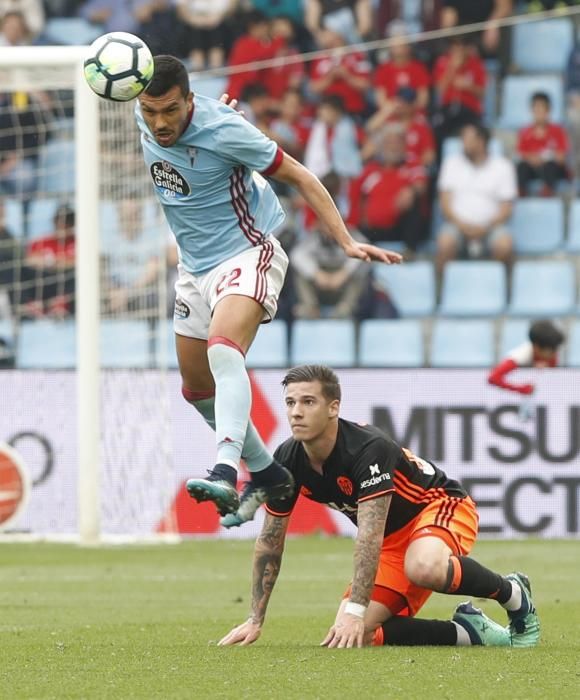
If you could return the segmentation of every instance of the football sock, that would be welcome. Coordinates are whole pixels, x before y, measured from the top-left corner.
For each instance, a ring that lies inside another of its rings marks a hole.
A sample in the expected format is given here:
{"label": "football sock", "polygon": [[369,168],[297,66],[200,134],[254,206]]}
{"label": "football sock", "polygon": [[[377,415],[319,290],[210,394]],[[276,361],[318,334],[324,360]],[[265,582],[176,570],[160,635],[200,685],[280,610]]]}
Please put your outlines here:
{"label": "football sock", "polygon": [[496,600],[503,605],[512,598],[513,589],[511,581],[488,569],[469,557],[451,555],[449,559],[447,580],[444,588],[441,592]]}
{"label": "football sock", "polygon": [[504,603],[500,603],[505,609],[511,611],[515,611],[519,610],[522,606],[522,591],[519,585],[515,581],[510,581],[512,588],[512,594],[510,598]]}
{"label": "football sock", "polygon": [[[453,621],[427,620],[401,616],[394,616],[388,620],[375,632],[374,643],[378,645],[407,646],[454,646],[460,643],[458,627]],[[462,634],[461,643],[466,644]]]}

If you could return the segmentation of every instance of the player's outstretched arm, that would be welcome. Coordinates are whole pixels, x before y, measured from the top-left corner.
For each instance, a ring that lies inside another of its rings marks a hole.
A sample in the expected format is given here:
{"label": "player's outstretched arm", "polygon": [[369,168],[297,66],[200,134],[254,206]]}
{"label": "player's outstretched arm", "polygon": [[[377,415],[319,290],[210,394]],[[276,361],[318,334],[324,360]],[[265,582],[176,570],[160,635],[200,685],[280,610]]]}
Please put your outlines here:
{"label": "player's outstretched arm", "polygon": [[368,262],[376,261],[388,264],[399,263],[403,260],[400,254],[382,249],[372,245],[357,242],[351,236],[329,193],[316,176],[301,164],[285,152],[282,162],[272,177],[297,189],[325,226],[328,232],[349,257],[359,258]]}
{"label": "player's outstretched arm", "polygon": [[280,570],[281,563],[289,517],[280,517],[267,514],[261,532],[256,541],[254,552],[251,614],[248,620],[234,628],[218,642],[218,646],[236,645],[245,646],[254,642],[259,638],[268,603]]}
{"label": "player's outstretched arm", "polygon": [[392,495],[386,494],[361,503],[358,507],[358,531],[354,554],[354,572],[349,601],[340,612],[321,645],[330,648],[343,648],[362,647],[365,629],[364,614],[369,603],[376,576],[387,517]]}

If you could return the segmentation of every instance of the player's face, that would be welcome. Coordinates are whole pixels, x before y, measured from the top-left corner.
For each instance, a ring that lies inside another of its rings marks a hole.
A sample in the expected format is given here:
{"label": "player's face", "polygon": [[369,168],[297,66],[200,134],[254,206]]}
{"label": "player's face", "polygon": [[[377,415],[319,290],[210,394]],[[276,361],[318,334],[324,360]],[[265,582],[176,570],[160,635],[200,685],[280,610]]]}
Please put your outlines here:
{"label": "player's face", "polygon": [[193,106],[193,94],[189,93],[187,97],[183,97],[179,86],[175,86],[159,97],[153,97],[144,93],[139,97],[143,117],[148,127],[159,145],[166,148],[175,144],[187,126]]}
{"label": "player's face", "polygon": [[300,382],[291,384],[287,387],[285,400],[288,420],[295,440],[302,442],[309,442],[321,437],[338,416],[339,402],[326,399],[323,394],[320,382]]}

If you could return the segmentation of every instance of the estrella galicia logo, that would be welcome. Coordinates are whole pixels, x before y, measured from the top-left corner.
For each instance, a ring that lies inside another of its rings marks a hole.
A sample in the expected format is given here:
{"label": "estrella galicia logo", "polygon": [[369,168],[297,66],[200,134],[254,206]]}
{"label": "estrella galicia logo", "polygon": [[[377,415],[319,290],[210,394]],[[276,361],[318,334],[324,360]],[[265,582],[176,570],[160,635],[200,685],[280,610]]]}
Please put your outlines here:
{"label": "estrella galicia logo", "polygon": [[190,188],[185,178],[166,161],[156,161],[151,166],[150,170],[155,186],[159,193],[168,198],[183,198],[190,194]]}
{"label": "estrella galicia logo", "polygon": [[190,309],[188,305],[180,298],[176,297],[174,309],[174,314],[176,318],[185,319],[189,317],[190,313]]}

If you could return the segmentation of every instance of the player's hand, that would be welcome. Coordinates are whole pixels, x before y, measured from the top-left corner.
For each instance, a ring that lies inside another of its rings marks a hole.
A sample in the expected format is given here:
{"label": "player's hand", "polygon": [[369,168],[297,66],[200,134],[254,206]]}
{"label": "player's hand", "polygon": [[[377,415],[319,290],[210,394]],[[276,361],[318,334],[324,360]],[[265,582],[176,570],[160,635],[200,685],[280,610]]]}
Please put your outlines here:
{"label": "player's hand", "polygon": [[230,97],[228,93],[224,93],[219,99],[219,101],[237,111],[243,116],[245,111],[237,109],[238,105],[238,100],[233,97],[230,101]]}
{"label": "player's hand", "polygon": [[251,644],[257,640],[261,633],[261,625],[252,621],[251,617],[245,622],[239,625],[233,629],[218,642],[218,646],[228,646],[233,645],[246,646]]}
{"label": "player's hand", "polygon": [[343,247],[344,252],[350,257],[362,259],[367,262],[377,261],[387,264],[397,264],[402,262],[403,258],[400,254],[392,251],[386,250],[370,244],[361,243],[354,241]]}
{"label": "player's hand", "polygon": [[363,646],[365,627],[363,618],[348,613],[342,612],[338,616],[335,622],[320,645],[330,648],[360,648]]}

